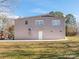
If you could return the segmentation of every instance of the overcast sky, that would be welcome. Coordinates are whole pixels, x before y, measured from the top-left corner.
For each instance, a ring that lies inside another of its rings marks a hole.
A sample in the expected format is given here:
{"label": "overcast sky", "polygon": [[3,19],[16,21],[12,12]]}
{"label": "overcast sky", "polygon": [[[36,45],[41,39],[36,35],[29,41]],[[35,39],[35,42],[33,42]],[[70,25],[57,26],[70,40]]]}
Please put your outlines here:
{"label": "overcast sky", "polygon": [[15,11],[15,14],[18,16],[32,16],[39,15],[50,12],[51,11],[60,11],[64,13],[65,14],[69,14],[70,13],[76,16],[77,20],[79,19],[79,0],[21,0]]}

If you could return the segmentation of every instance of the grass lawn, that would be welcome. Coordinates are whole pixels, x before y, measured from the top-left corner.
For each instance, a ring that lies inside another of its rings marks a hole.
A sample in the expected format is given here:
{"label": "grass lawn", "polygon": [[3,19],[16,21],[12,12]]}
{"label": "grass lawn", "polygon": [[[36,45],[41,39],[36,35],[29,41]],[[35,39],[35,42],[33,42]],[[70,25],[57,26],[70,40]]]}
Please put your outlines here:
{"label": "grass lawn", "polygon": [[69,41],[75,41],[79,42],[79,35],[75,36],[67,37]]}
{"label": "grass lawn", "polygon": [[79,59],[79,37],[78,36],[75,36],[71,37],[65,37],[69,40],[63,41],[53,41],[49,42],[51,41],[47,42],[0,42],[0,59],[68,59],[72,58],[75,59]]}

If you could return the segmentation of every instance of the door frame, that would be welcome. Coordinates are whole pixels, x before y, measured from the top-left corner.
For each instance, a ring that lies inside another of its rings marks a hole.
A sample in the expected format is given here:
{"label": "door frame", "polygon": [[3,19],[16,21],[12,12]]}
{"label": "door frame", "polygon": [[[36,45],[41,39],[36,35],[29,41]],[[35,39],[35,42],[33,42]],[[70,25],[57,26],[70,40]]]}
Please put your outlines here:
{"label": "door frame", "polygon": [[43,40],[43,31],[38,31],[38,38],[39,40]]}

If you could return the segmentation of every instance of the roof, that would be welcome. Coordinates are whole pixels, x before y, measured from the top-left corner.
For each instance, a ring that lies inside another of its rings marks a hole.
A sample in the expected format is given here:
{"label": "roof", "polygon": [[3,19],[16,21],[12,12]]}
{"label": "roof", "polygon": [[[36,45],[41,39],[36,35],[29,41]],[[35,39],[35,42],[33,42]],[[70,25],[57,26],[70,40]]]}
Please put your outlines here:
{"label": "roof", "polygon": [[63,19],[65,18],[56,17],[50,14],[45,14],[43,15],[34,16],[28,17],[17,18],[21,20],[24,19],[34,18],[41,17],[52,17],[56,19]]}

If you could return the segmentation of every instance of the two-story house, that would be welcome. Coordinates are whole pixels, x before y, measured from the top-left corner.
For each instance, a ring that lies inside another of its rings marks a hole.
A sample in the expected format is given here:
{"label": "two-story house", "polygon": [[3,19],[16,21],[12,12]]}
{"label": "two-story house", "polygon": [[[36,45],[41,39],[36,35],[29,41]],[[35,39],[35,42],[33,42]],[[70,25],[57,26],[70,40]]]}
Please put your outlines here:
{"label": "two-story house", "polygon": [[53,16],[49,14],[45,15],[37,16],[29,17],[19,18],[15,20],[15,39],[18,40],[49,40],[60,39],[64,39],[65,37],[65,22],[64,18],[58,18]]}

